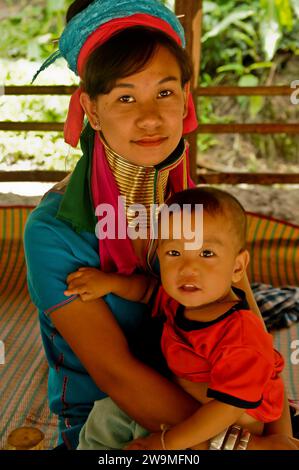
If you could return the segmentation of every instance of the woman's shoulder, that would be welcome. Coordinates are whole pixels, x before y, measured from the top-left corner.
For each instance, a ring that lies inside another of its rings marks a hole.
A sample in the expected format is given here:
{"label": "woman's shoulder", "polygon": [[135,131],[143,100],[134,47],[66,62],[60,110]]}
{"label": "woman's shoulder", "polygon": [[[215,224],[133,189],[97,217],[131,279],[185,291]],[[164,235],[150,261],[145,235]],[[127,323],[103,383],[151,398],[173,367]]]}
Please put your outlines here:
{"label": "woman's shoulder", "polygon": [[60,245],[62,240],[73,240],[76,234],[69,222],[59,219],[57,216],[63,197],[63,193],[54,187],[44,195],[37,207],[31,212],[26,222],[24,234],[24,243],[25,251],[31,247],[32,249],[37,242],[40,246],[55,242],[53,240],[61,240],[59,243]]}
{"label": "woman's shoulder", "polygon": [[65,178],[61,181],[57,183],[46,193],[44,195],[41,200],[37,206],[32,212],[28,219],[29,221],[42,220],[46,219],[47,217],[56,216],[58,210],[69,181],[71,174]]}
{"label": "woman's shoulder", "polygon": [[31,213],[28,218],[25,231],[29,229],[40,229],[44,228],[48,225],[52,225],[54,221],[62,199],[62,193],[61,193],[52,189],[44,195],[40,202],[36,207]]}

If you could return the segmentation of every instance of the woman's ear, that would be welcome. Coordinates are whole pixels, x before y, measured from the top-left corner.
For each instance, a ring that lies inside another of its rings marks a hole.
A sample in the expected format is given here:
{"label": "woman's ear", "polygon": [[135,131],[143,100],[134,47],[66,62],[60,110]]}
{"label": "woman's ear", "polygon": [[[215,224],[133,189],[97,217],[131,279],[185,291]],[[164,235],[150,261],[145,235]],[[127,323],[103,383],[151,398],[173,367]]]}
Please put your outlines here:
{"label": "woman's ear", "polygon": [[94,130],[99,131],[101,128],[99,118],[96,111],[96,105],[94,100],[92,100],[86,92],[82,92],[80,96],[80,101],[81,105],[84,110],[86,115],[87,115],[89,122],[91,126]]}
{"label": "woman's ear", "polygon": [[187,82],[184,86],[184,108],[183,119],[185,119],[187,117],[188,113],[189,97],[190,95],[190,82]]}
{"label": "woman's ear", "polygon": [[237,256],[235,262],[234,268],[232,276],[232,283],[236,283],[240,281],[244,276],[250,259],[249,252],[246,250],[242,250]]}

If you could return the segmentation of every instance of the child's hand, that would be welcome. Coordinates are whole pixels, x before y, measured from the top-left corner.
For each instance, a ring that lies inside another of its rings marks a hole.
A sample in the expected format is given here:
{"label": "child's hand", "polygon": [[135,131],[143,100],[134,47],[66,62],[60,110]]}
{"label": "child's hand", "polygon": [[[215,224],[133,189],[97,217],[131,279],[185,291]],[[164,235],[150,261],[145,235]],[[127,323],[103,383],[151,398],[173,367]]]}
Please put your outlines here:
{"label": "child's hand", "polygon": [[161,441],[161,432],[157,432],[157,433],[150,434],[149,436],[143,438],[135,439],[136,440],[130,442],[124,449],[125,450],[163,450],[162,444]]}
{"label": "child's hand", "polygon": [[67,278],[68,289],[64,291],[64,295],[68,296],[75,295],[80,295],[81,301],[87,301],[94,300],[103,296],[111,292],[111,284],[109,281],[111,280],[109,274],[103,272],[98,269],[89,267],[82,267],[77,271],[70,274]]}

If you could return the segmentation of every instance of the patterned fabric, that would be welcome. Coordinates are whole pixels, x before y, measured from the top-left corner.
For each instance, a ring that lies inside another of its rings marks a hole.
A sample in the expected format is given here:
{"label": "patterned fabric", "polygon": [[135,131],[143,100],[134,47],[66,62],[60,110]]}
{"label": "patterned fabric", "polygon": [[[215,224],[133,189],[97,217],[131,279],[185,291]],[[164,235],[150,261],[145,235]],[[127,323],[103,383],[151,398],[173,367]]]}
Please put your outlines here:
{"label": "patterned fabric", "polygon": [[252,282],[256,282],[270,284],[273,286],[299,286],[299,226],[293,224],[257,214],[251,213],[247,213],[248,226],[247,247],[250,254],[249,277]]}
{"label": "patterned fabric", "polygon": [[255,283],[251,286],[256,300],[263,316],[266,325],[268,330],[273,329],[278,329],[288,327],[299,320],[299,287],[286,287],[274,288],[270,285],[260,284]]}
{"label": "patterned fabric", "polygon": [[45,435],[44,448],[51,448],[55,446],[58,438],[57,417],[49,411],[47,393],[47,384],[48,368],[43,351],[36,309],[29,297],[26,280],[26,270],[22,239],[22,234],[26,220],[32,208],[28,207],[0,207],[0,337],[5,346],[5,364],[0,366],[1,425],[0,430],[0,449],[5,447],[8,435],[13,429],[23,426],[31,426],[39,428]]}

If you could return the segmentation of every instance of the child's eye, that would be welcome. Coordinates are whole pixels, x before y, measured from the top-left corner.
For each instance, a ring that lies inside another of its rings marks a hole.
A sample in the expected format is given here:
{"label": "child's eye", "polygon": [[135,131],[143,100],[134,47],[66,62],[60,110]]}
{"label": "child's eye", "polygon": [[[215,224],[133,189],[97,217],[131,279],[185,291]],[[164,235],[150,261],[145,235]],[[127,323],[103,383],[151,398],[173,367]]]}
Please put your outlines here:
{"label": "child's eye", "polygon": [[163,90],[159,93],[159,97],[163,97],[161,98],[167,97],[172,95],[174,93],[170,90]]}
{"label": "child's eye", "polygon": [[169,256],[173,257],[180,256],[180,252],[176,250],[170,250],[165,253]]}
{"label": "child's eye", "polygon": [[213,251],[209,250],[203,250],[200,254],[201,257],[208,258],[215,256],[215,253]]}
{"label": "child's eye", "polygon": [[123,95],[125,96],[121,96],[119,99],[119,101],[121,101],[123,103],[131,103],[135,101],[134,97],[133,97],[129,95]]}

